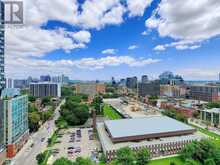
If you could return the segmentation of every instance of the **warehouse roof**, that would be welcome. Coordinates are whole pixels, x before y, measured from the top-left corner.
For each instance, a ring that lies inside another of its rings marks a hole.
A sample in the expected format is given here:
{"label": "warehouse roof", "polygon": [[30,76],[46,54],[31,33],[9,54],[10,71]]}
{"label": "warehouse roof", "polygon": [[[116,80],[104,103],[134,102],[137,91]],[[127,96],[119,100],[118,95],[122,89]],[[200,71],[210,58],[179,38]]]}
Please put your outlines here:
{"label": "warehouse roof", "polygon": [[194,130],[194,128],[183,123],[168,117],[162,116],[150,116],[152,117],[140,118],[129,119],[115,120],[111,120],[105,121],[105,126],[112,138],[119,138],[136,136],[147,135],[159,134],[164,133],[168,133],[185,131],[189,131]]}

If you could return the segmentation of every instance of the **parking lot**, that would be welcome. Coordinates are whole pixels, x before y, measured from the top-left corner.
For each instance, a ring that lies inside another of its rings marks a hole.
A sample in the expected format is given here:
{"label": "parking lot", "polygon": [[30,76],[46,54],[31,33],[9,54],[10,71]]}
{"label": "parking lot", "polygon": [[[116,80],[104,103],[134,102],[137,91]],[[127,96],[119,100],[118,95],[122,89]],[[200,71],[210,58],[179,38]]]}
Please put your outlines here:
{"label": "parking lot", "polygon": [[78,157],[89,157],[95,160],[96,154],[100,149],[100,145],[97,139],[95,138],[94,137],[92,128],[82,128],[84,129],[76,128],[71,128],[71,129],[60,131],[57,142],[52,148],[52,155],[50,159],[49,158],[49,163],[51,163],[55,161],[57,159],[63,157],[65,157],[71,160],[75,160]]}

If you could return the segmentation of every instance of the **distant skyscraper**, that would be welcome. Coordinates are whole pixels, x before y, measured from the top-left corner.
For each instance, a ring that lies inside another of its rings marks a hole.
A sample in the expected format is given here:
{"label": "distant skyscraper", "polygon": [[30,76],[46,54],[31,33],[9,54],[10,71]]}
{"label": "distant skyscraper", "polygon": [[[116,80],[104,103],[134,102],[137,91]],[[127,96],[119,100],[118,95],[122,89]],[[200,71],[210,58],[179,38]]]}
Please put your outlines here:
{"label": "distant skyscraper", "polygon": [[137,80],[138,82],[137,77],[130,77],[126,79],[126,84],[127,88],[131,88],[132,89],[137,88]]}
{"label": "distant skyscraper", "polygon": [[10,78],[6,79],[6,88],[14,88],[14,80]]}
{"label": "distant skyscraper", "polygon": [[4,65],[4,61],[5,45],[5,35],[4,31],[5,33],[4,26],[4,5],[2,1],[1,2],[0,7],[1,13],[0,11],[1,16],[0,14],[1,19],[0,26],[0,94],[1,92],[5,87],[5,80]]}
{"label": "distant skyscraper", "polygon": [[148,83],[148,76],[147,75],[143,75],[142,78],[141,82],[142,80],[142,83]]}
{"label": "distant skyscraper", "polygon": [[40,81],[45,82],[50,82],[51,81],[51,77],[48,75],[44,75],[40,76]]}
{"label": "distant skyscraper", "polygon": [[219,82],[220,80],[220,72],[219,74]]}

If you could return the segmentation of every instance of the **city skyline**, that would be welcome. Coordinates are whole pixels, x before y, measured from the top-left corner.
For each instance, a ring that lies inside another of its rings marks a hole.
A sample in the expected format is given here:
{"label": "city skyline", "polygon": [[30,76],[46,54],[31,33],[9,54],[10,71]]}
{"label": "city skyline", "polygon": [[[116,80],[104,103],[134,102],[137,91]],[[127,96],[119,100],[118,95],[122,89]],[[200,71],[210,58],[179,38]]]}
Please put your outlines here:
{"label": "city skyline", "polygon": [[[21,78],[27,75],[35,77],[45,73],[50,74],[67,74],[71,79],[88,80],[106,80],[113,76],[117,79],[121,77],[137,76],[139,77],[143,74],[149,75],[149,78],[154,78],[164,71],[169,70],[181,75],[187,80],[217,80],[220,69],[218,65],[219,58],[218,54],[219,36],[220,32],[217,20],[220,14],[217,7],[219,2],[205,1],[198,0],[192,4],[190,0],[179,2],[174,1],[156,0],[123,1],[112,0],[108,1],[85,1],[67,0],[61,3],[58,1],[48,1],[44,4],[42,0],[38,0],[36,4],[33,0],[24,0],[25,7],[24,8],[25,24],[20,28],[14,28],[6,27],[6,77]],[[184,9],[182,6],[189,8],[187,13],[183,13]],[[209,10],[203,10],[205,5]],[[92,12],[98,9],[98,12]]]}

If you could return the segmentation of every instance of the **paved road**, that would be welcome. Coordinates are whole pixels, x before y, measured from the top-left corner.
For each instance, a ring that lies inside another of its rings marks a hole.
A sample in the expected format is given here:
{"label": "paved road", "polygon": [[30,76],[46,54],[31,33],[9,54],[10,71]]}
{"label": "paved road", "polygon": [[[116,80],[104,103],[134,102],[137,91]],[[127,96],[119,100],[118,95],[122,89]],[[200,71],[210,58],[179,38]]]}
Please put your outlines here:
{"label": "paved road", "polygon": [[[56,120],[59,118],[60,114],[59,115],[60,106],[64,104],[66,100],[62,100],[62,101],[55,111],[53,120],[47,121],[36,133],[31,136],[29,140],[19,153],[16,156],[13,160],[13,163],[11,164],[18,165],[37,165],[36,158],[37,155],[45,150],[47,146],[47,139],[51,137],[54,131],[56,130],[55,121]],[[44,138],[44,141],[42,141],[42,138]],[[34,144],[34,145],[32,148],[31,145]]]}

